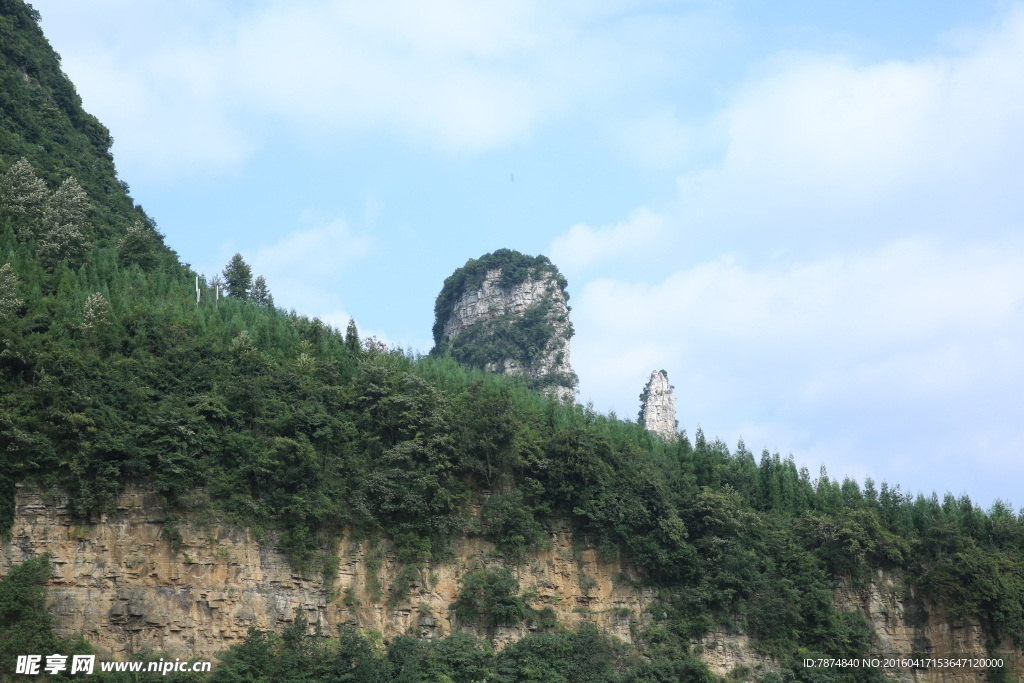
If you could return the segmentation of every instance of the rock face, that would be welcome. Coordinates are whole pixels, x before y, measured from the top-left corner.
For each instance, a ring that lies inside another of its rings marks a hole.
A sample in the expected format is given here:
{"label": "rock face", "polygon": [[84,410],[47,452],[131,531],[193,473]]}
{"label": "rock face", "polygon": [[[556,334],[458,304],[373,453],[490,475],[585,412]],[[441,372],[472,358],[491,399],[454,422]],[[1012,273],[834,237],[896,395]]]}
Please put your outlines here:
{"label": "rock face", "polygon": [[[410,632],[436,639],[456,630],[473,630],[459,623],[448,608],[457,597],[459,577],[470,569],[501,564],[492,545],[474,537],[455,541],[455,562],[424,567],[408,584],[403,598],[392,592],[403,566],[389,547],[346,539],[337,549],[338,569],[331,575],[295,573],[270,538],[259,539],[244,528],[214,521],[173,526],[155,494],[134,488],[121,496],[116,511],[83,524],[73,524],[61,496],[18,488],[13,536],[2,548],[0,575],[33,555],[50,551],[55,565],[49,592],[61,635],[83,634],[99,651],[101,658],[124,660],[131,653],[147,648],[164,657],[208,658],[245,638],[248,626],[278,631],[301,612],[312,625],[320,618],[328,632],[342,622],[377,631],[387,638]],[[536,592],[535,608],[552,607],[562,625],[573,627],[586,620],[628,643],[647,621],[656,591],[640,586],[630,567],[602,560],[594,546],[574,544],[569,526],[555,525],[550,549],[533,555],[522,565],[512,567],[523,589]],[[1019,671],[1024,664],[1020,651],[1005,643],[989,653],[980,623],[951,620],[939,606],[926,608],[897,576],[879,572],[870,584],[857,588],[840,582],[833,597],[839,608],[860,611],[878,633],[874,656],[1004,658],[1008,667]],[[716,628],[692,645],[717,676],[732,674],[738,680],[779,669],[771,658],[755,650],[747,635]],[[921,670],[894,667],[886,672],[900,680],[942,683],[984,683],[986,670],[965,667]],[[499,628],[494,635],[496,648],[528,634],[530,626]]]}
{"label": "rock face", "polygon": [[[493,372],[523,376],[536,388],[565,402],[574,401],[577,380],[570,363],[570,339],[573,334],[564,279],[545,257],[527,257],[509,250],[501,250],[466,264],[477,269],[470,277],[449,278],[438,300],[451,303],[438,304],[435,337],[438,347],[448,348],[458,361]],[[510,254],[512,258],[540,264],[532,267],[515,262],[491,268]],[[508,277],[511,268],[516,268],[520,277]]]}
{"label": "rock face", "polygon": [[[120,496],[117,512],[94,519],[89,525],[73,524],[63,498],[18,488],[12,539],[1,548],[0,575],[34,555],[51,552],[54,565],[49,594],[62,636],[81,633],[107,658],[122,659],[132,652],[148,648],[165,657],[209,657],[244,639],[249,626],[278,631],[300,611],[312,626],[319,618],[328,632],[343,622],[378,631],[388,638],[412,631],[426,638],[441,637],[456,630],[473,630],[458,623],[449,607],[458,597],[458,579],[471,569],[500,565],[494,546],[476,537],[455,540],[455,562],[424,567],[409,583],[405,598],[394,598],[395,580],[405,567],[390,547],[346,538],[337,548],[338,570],[331,576],[296,573],[271,538],[259,539],[247,529],[220,523],[170,525],[165,520],[171,511],[161,507],[157,495],[136,488]],[[574,626],[589,620],[625,641],[631,641],[631,624],[642,618],[655,593],[653,589],[636,589],[628,585],[640,579],[628,566],[601,561],[596,548],[573,544],[571,529],[566,524],[552,529],[551,548],[512,568],[523,590],[536,591],[535,608],[553,607],[561,625]],[[494,635],[497,647],[529,633],[528,626],[499,628]]]}
{"label": "rock face", "polygon": [[663,370],[653,372],[640,397],[641,405],[639,420],[648,430],[666,439],[675,439],[677,435],[676,405],[672,386],[668,383],[667,373]]}
{"label": "rock face", "polygon": [[[839,582],[832,599],[840,609],[859,611],[874,628],[877,638],[872,655],[881,658],[907,658],[909,652],[913,658],[951,659],[970,658],[975,659],[1002,658],[1008,671],[1020,671],[1024,663],[1024,654],[1008,642],[993,644],[993,650],[987,650],[987,635],[977,620],[959,620],[946,613],[942,605],[929,605],[920,599],[912,586],[908,586],[896,575],[878,570],[870,583],[863,586],[852,586],[849,581]],[[971,666],[955,665],[942,668],[915,669],[891,668],[886,671],[900,681],[940,681],[946,683],[972,683],[985,680],[992,670]]]}

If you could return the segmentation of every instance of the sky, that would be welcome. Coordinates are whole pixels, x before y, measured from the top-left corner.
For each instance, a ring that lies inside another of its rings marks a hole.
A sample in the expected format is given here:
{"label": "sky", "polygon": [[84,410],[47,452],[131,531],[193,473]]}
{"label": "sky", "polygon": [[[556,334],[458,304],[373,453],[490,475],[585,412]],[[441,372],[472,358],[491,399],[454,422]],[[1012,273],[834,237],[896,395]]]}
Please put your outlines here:
{"label": "sky", "polygon": [[35,0],[45,31],[89,110],[111,129],[118,172],[185,262],[211,277],[238,251],[267,281],[278,305],[343,326],[351,315],[363,333],[420,353],[430,350],[434,299],[452,270],[498,247],[549,256],[568,278],[580,401],[634,420],[641,391],[652,370],[665,369],[675,388],[680,429],[791,456],[812,472],[900,484],[905,492],[966,494],[986,507],[995,500],[1024,503],[1024,3],[979,0],[849,0],[535,1],[175,0]]}

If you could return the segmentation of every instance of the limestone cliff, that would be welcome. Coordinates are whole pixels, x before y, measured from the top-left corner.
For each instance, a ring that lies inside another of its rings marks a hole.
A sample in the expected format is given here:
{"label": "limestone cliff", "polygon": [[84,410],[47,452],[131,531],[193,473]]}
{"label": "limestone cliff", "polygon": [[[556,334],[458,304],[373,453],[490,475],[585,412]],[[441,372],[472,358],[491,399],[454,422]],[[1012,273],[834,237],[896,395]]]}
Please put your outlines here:
{"label": "limestone cliff", "polygon": [[[301,609],[311,625],[320,619],[326,627],[348,622],[390,636],[412,632],[431,639],[460,628],[448,606],[457,599],[458,579],[469,569],[497,564],[492,545],[477,538],[462,538],[455,543],[456,562],[427,567],[408,583],[405,596],[396,595],[396,578],[404,568],[389,547],[346,538],[337,548],[338,570],[330,577],[295,572],[270,538],[259,540],[251,531],[223,523],[169,525],[157,494],[132,489],[120,497],[116,512],[96,518],[89,524],[73,524],[61,495],[47,496],[19,487],[12,540],[4,546],[0,573],[38,553],[51,552],[55,566],[50,593],[62,633],[82,633],[106,655],[118,657],[146,648],[171,656],[207,657],[243,639],[249,626],[277,631]],[[567,525],[553,530],[550,548],[514,569],[522,589],[535,592],[534,608],[552,607],[563,625],[592,621],[625,641],[632,639],[630,623],[642,618],[654,591],[632,587],[636,578],[627,567],[599,561],[596,549],[574,545]],[[496,645],[524,636],[529,627],[498,628]]]}
{"label": "limestone cliff", "polygon": [[641,408],[639,415],[639,420],[646,429],[666,439],[675,439],[677,435],[677,427],[675,398],[673,394],[673,387],[668,383],[667,373],[663,370],[652,372],[649,380],[640,396]]}
{"label": "limestone cliff", "polygon": [[[302,611],[311,624],[320,619],[328,628],[344,622],[379,631],[385,638],[409,632],[431,639],[467,627],[459,624],[448,608],[457,596],[459,576],[478,566],[501,564],[491,545],[478,538],[462,538],[455,543],[456,561],[426,567],[399,589],[402,566],[388,547],[347,539],[337,548],[338,570],[330,576],[296,574],[270,538],[259,539],[249,530],[212,520],[173,527],[156,494],[134,488],[121,495],[116,512],[73,525],[62,497],[18,487],[13,537],[3,548],[0,573],[34,555],[49,551],[55,561],[50,593],[62,634],[82,633],[107,657],[121,659],[133,652],[148,648],[166,657],[209,657],[244,638],[248,627],[278,630]],[[562,625],[572,626],[588,620],[624,641],[632,641],[656,596],[652,589],[642,588],[628,566],[601,561],[595,548],[573,542],[570,528],[563,525],[553,530],[550,547],[513,569],[524,589],[535,593],[534,608],[552,607]],[[833,598],[840,608],[860,610],[877,631],[877,656],[989,657],[981,624],[950,619],[940,607],[926,606],[896,576],[879,572],[871,583],[859,589],[841,582]],[[715,674],[762,673],[777,668],[772,660],[756,650],[745,635],[719,629],[693,644]],[[962,668],[921,670],[895,669],[888,672],[900,678],[925,682],[980,683],[986,679],[984,670]],[[1004,643],[996,652],[1015,671],[1024,665],[1021,652]],[[529,626],[497,629],[496,647],[527,634]]]}
{"label": "limestone cliff", "polygon": [[529,257],[514,251],[504,249],[470,261],[447,279],[435,305],[435,349],[447,349],[460,362],[494,372],[523,376],[535,387],[565,402],[574,401],[576,381],[570,362],[570,339],[573,334],[564,279],[545,256]]}

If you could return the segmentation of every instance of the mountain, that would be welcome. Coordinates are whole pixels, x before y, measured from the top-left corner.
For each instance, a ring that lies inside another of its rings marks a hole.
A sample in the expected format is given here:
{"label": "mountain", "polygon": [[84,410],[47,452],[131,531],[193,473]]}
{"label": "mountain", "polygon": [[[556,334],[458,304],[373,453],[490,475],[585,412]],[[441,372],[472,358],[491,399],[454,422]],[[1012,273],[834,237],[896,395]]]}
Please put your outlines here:
{"label": "mountain", "polygon": [[[95,650],[102,657],[157,657],[180,640],[182,657],[230,646],[212,680],[705,681],[826,681],[883,680],[885,655],[991,656],[1000,666],[920,667],[897,660],[897,675],[932,680],[1011,680],[1024,638],[1024,519],[1004,504],[984,512],[965,497],[911,496],[896,486],[812,476],[792,459],[692,434],[662,439],[636,423],[545,396],[530,376],[488,372],[486,363],[460,363],[455,349],[411,355],[303,316],[277,309],[240,255],[226,266],[224,298],[179,260],[115,174],[108,131],[87,114],[38,27],[38,15],[24,2],[0,0],[0,132],[0,528],[5,533],[0,586],[0,676],[12,675],[18,655]],[[806,666],[838,658],[845,666]],[[474,289],[453,288],[451,302]]]}

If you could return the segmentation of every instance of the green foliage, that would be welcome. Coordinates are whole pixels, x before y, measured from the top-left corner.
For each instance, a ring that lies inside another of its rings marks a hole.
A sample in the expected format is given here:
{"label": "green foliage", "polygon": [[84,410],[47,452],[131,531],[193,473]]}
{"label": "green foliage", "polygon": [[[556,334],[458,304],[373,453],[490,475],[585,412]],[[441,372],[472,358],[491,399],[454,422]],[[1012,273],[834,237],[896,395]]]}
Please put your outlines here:
{"label": "green foliage", "polygon": [[119,242],[117,247],[119,263],[123,266],[135,265],[146,271],[154,269],[159,263],[159,255],[157,250],[158,238],[155,232],[140,220],[136,220],[128,230],[124,237]]}
{"label": "green foliage", "polygon": [[5,320],[15,311],[24,304],[24,300],[18,298],[19,280],[12,268],[10,263],[5,263],[0,269],[0,320]]}
{"label": "green foliage", "polygon": [[0,460],[0,540],[7,541],[10,536],[10,531],[16,515],[16,506],[15,502],[16,490],[16,476],[13,466],[5,460]]}
{"label": "green foliage", "polygon": [[519,594],[519,583],[511,571],[505,568],[485,568],[466,573],[460,580],[460,590],[458,598],[450,607],[462,623],[479,623],[491,630],[499,626],[508,626],[520,624],[527,616],[529,610]]}
{"label": "green foliage", "polygon": [[[111,135],[95,118],[83,111],[80,98],[62,70],[58,56],[50,47],[38,25],[38,12],[19,0],[1,0],[0,5],[0,166],[4,171],[24,157],[34,169],[34,173],[51,188],[56,188],[69,177],[74,177],[88,196],[91,206],[87,216],[92,234],[89,238],[102,247],[109,246],[123,235],[128,226],[138,218],[151,224],[140,207],[135,206],[128,193],[127,185],[118,181],[109,149],[112,143]],[[18,223],[9,210],[4,212],[9,225],[16,227]],[[159,248],[166,254],[171,253],[161,244]],[[33,199],[33,205],[41,210],[41,205]]]}
{"label": "green foliage", "polygon": [[0,209],[12,215],[24,216],[28,219],[36,218],[40,214],[47,195],[46,183],[36,176],[33,168],[26,158],[22,157],[9,168],[0,181]]}
{"label": "green foliage", "polygon": [[624,648],[598,631],[594,625],[585,622],[577,632],[544,633],[536,634],[509,645],[503,650],[498,664],[499,680],[504,682],[569,683],[611,683],[620,679],[616,671],[618,660],[622,655]]}
{"label": "green foliage", "polygon": [[85,237],[90,231],[86,221],[86,214],[90,207],[88,197],[75,178],[69,176],[47,201],[43,210],[41,221],[36,232],[39,237],[37,252],[41,262],[48,270],[52,270],[62,263],[73,270],[85,263],[87,252],[93,246]]}
{"label": "green foliage", "polygon": [[45,586],[52,573],[51,558],[47,553],[30,559],[13,567],[0,581],[0,672],[14,672],[17,655],[29,654],[86,654],[91,652],[89,645],[80,639],[70,640],[58,638],[54,630],[54,619],[47,610]]}
{"label": "green foliage", "polygon": [[270,292],[265,279],[263,276],[258,276],[254,281],[252,290],[250,294],[250,299],[254,304],[264,306],[273,307],[274,303],[273,298]]}
{"label": "green foliage", "polygon": [[280,636],[251,629],[245,641],[227,650],[210,683],[265,683],[298,680],[328,683],[528,683],[715,683],[715,678],[700,661],[687,654],[672,660],[662,656],[645,660],[637,651],[600,632],[593,624],[584,624],[577,631],[531,634],[495,653],[486,641],[459,631],[436,641],[425,641],[404,635],[395,638],[383,649],[350,626],[341,626],[337,640],[327,641],[319,633],[309,634],[306,623],[298,620]]}
{"label": "green foliage", "polygon": [[534,613],[537,629],[544,630],[551,630],[557,627],[558,623],[557,615],[554,609],[550,606],[546,606]]}
{"label": "green foliage", "polygon": [[361,346],[357,328],[354,319],[350,318],[345,333],[345,348],[354,356],[359,355]]}
{"label": "green foliage", "polygon": [[277,681],[371,682],[377,680],[376,673],[379,668],[379,659],[372,647],[349,627],[341,627],[340,637],[335,645],[330,645],[317,624],[312,635],[301,609],[297,609],[295,619],[279,636],[250,627],[245,641],[230,648],[222,657],[222,661],[210,678],[210,683],[271,683]]}
{"label": "green foliage", "polygon": [[411,587],[420,579],[420,568],[415,565],[407,565],[397,574],[391,585],[388,603],[389,607],[394,607],[405,602],[408,597]]}
{"label": "green foliage", "polygon": [[487,530],[487,538],[498,546],[510,559],[517,560],[530,550],[538,546],[544,539],[545,528],[536,520],[533,509],[526,503],[523,491],[518,488],[506,493],[492,495],[483,507],[482,511]]}
{"label": "green foliage", "polygon": [[228,295],[237,299],[245,300],[249,298],[253,283],[251,268],[244,260],[240,253],[236,253],[229,262],[222,273],[226,286]]}

